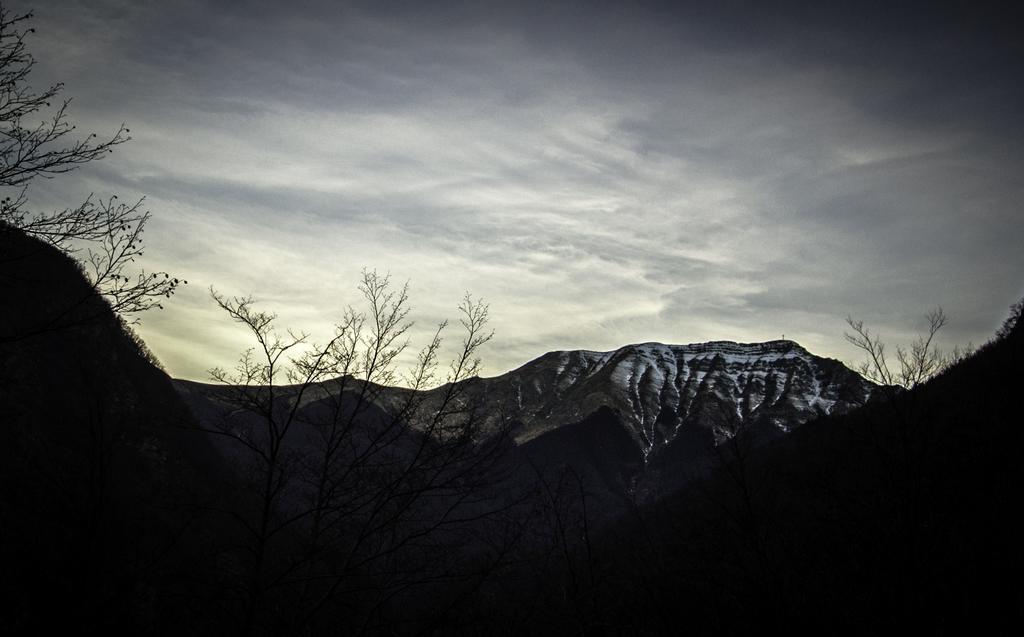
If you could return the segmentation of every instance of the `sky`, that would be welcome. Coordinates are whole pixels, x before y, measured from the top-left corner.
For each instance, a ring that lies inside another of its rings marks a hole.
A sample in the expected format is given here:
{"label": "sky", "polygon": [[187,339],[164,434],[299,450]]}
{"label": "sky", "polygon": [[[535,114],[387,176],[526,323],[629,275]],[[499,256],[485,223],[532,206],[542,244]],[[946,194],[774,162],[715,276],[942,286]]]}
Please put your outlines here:
{"label": "sky", "polygon": [[[62,80],[78,130],[110,134],[124,121],[133,139],[107,158],[65,176],[32,184],[30,202],[41,209],[64,208],[92,193],[145,199],[151,214],[144,265],[190,281],[163,309],[143,315],[138,330],[172,376],[204,381],[214,366],[229,367],[251,342],[210,299],[210,286],[227,295],[251,295],[280,322],[323,342],[347,305],[359,305],[359,271],[374,268],[410,285],[412,353],[439,321],[458,318],[456,307],[466,291],[488,302],[495,336],[482,352],[485,375],[501,374],[553,349],[611,350],[629,343],[793,339],[817,354],[854,362],[861,358],[843,339],[846,316],[862,319],[892,344],[905,343],[924,325],[924,313],[940,305],[951,319],[942,336],[945,345],[986,342],[1024,290],[1024,86],[1024,54],[1011,17],[994,5],[923,3],[814,3],[246,2],[183,0],[5,1],[12,10],[33,9],[34,86]],[[447,343],[452,348],[461,336],[452,328]]]}

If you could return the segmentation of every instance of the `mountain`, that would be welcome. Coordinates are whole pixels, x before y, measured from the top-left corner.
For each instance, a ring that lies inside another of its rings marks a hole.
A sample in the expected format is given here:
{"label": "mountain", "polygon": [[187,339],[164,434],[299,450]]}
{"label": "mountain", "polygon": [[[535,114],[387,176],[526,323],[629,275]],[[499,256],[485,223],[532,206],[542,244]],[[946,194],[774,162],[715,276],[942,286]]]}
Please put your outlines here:
{"label": "mountain", "polygon": [[[583,477],[596,496],[598,517],[612,517],[631,502],[658,498],[705,472],[717,446],[741,431],[758,440],[772,440],[821,415],[846,413],[868,401],[874,386],[838,361],[816,356],[793,341],[779,340],[762,343],[713,342],[683,345],[637,344],[606,352],[580,350],[550,352],[504,375],[466,380],[462,399],[479,409],[483,434],[508,433],[516,445],[511,464],[553,475],[568,469]],[[175,380],[176,389],[202,421],[214,422],[233,407],[229,388]],[[409,389],[374,386],[369,390],[379,411],[396,414],[409,398]],[[304,394],[300,421],[314,422],[338,384]],[[316,435],[300,422],[290,434],[293,444],[315,448]],[[444,385],[421,396],[428,413],[441,400],[448,388]],[[238,451],[223,440],[212,440],[227,457]],[[364,385],[349,378],[346,392],[354,397]],[[295,388],[280,388],[285,401]],[[246,416],[238,412],[230,418],[241,423]],[[382,412],[367,418],[386,421]]]}
{"label": "mountain", "polygon": [[820,416],[846,413],[866,403],[876,386],[836,360],[815,356],[793,341],[778,340],[761,343],[712,342],[682,345],[643,343],[605,352],[583,350],[550,352],[504,375],[470,381],[472,399],[482,406],[486,432],[506,427],[516,444],[518,453],[531,466],[557,472],[568,469],[584,477],[610,514],[633,501],[655,499],[705,472],[717,446],[742,431],[760,441],[775,439]]}
{"label": "mountain", "polygon": [[[481,407],[484,433],[507,429],[518,447],[532,456],[543,457],[542,465],[574,465],[577,471],[588,465],[601,464],[606,470],[593,472],[598,483],[608,482],[608,467],[614,465],[622,483],[611,490],[634,496],[638,474],[665,472],[680,476],[699,467],[710,449],[743,430],[771,439],[821,415],[846,413],[866,403],[875,386],[837,360],[815,356],[794,341],[780,340],[758,343],[722,341],[681,345],[642,343],[604,352],[582,350],[550,352],[504,375],[467,381],[466,400]],[[230,389],[176,380],[174,386],[202,419],[212,418],[211,402]],[[379,408],[394,411],[407,399],[408,389],[375,386],[374,392]],[[304,399],[303,409],[314,409],[324,394],[319,391]],[[440,399],[447,387],[427,391],[426,403]],[[350,391],[362,385],[350,380]]]}
{"label": "mountain", "polygon": [[706,431],[717,444],[744,428],[769,427],[784,433],[819,415],[846,412],[865,403],[874,386],[836,360],[815,356],[793,341],[779,340],[761,343],[739,343],[723,341],[683,345],[652,343],[629,345],[610,352],[578,351],[554,351],[502,376],[483,380],[481,386],[492,419],[504,418],[513,422],[512,430],[518,444],[526,443],[566,424],[577,423],[605,407],[615,413],[646,462],[680,439],[681,432],[694,428]]}

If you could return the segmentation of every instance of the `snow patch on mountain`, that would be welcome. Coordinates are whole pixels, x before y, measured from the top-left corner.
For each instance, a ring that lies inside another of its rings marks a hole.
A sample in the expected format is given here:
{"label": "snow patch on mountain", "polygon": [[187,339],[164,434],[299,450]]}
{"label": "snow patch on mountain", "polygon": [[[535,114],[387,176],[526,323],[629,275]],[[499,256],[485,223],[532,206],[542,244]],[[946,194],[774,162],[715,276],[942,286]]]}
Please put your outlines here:
{"label": "snow patch on mountain", "polygon": [[819,415],[845,411],[864,403],[873,386],[840,362],[816,356],[793,341],[777,340],[761,343],[739,343],[728,341],[676,345],[648,342],[603,352],[584,350],[551,352],[503,376],[485,380],[490,400],[495,400],[504,417],[516,423],[512,433],[520,444],[560,426],[575,422],[602,407],[609,407],[619,414],[645,457],[673,441],[685,427],[702,427],[714,432],[716,442],[728,439],[743,427],[761,422],[785,432]]}

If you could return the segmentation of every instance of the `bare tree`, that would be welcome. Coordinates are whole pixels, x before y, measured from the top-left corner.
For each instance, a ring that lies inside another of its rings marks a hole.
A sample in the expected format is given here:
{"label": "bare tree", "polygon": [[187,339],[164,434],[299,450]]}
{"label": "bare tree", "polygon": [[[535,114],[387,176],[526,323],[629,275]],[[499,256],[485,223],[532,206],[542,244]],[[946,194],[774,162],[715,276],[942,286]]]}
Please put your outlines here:
{"label": "bare tree", "polygon": [[949,321],[940,306],[926,315],[928,326],[925,332],[917,337],[908,348],[897,345],[895,361],[890,360],[884,340],[877,334],[873,334],[862,321],[847,317],[847,323],[852,331],[844,334],[847,341],[865,353],[868,359],[858,366],[858,371],[866,378],[882,386],[909,389],[916,387],[965,357],[974,348],[969,344],[964,348],[957,347],[947,354],[936,344],[936,335]]}
{"label": "bare tree", "polygon": [[[228,512],[243,528],[246,538],[238,604],[240,633],[251,634],[264,624],[270,599],[289,610],[275,614],[293,629],[306,629],[344,606],[350,631],[368,630],[392,598],[424,583],[457,577],[444,563],[451,558],[435,544],[449,542],[471,523],[493,511],[486,489],[500,446],[500,436],[482,435],[475,398],[467,389],[481,367],[477,352],[493,335],[486,329],[488,307],[467,295],[459,307],[464,337],[440,387],[428,392],[438,378],[438,357],[447,323],[441,323],[407,375],[398,375],[396,361],[408,346],[408,287],[393,288],[389,276],[364,270],[360,288],[367,310],[346,309],[330,340],[321,345],[310,343],[308,334],[275,330],[275,315],[256,310],[252,297],[228,298],[212,290],[215,302],[256,341],[255,347],[244,352],[235,370],[211,369],[211,377],[226,388],[214,392],[226,406],[224,419],[203,426],[208,433],[229,441],[247,468],[250,503]],[[402,380],[405,388],[388,387]]]}
{"label": "bare tree", "polygon": [[[847,317],[847,323],[853,331],[845,333],[846,340],[865,353],[868,357],[857,369],[865,377],[880,386],[874,393],[880,396],[896,418],[899,441],[898,449],[903,453],[899,462],[905,471],[911,471],[918,459],[928,453],[931,435],[931,419],[921,412],[916,393],[904,391],[914,389],[968,356],[974,349],[969,343],[965,348],[956,347],[947,354],[936,343],[936,335],[949,321],[939,306],[926,315],[927,329],[914,340],[908,348],[896,346],[895,362],[890,359],[885,343],[880,336],[871,332],[862,321]],[[883,451],[886,445],[875,438],[872,444]],[[886,432],[875,432],[869,434],[885,436]]]}
{"label": "bare tree", "polygon": [[[122,124],[110,137],[76,136],[76,127],[69,119],[70,98],[62,97],[63,84],[57,83],[41,90],[32,89],[28,79],[36,61],[27,49],[26,40],[35,30],[26,26],[33,13],[15,14],[0,4],[0,192],[6,193],[0,200],[0,239],[14,232],[42,240],[73,256],[80,264],[90,284],[89,293],[55,312],[45,325],[38,325],[27,334],[63,327],[89,298],[102,297],[123,317],[157,307],[184,282],[164,272],[149,273],[137,268],[137,261],[144,253],[142,234],[151,214],[143,209],[141,199],[133,203],[121,203],[116,196],[101,198],[91,194],[77,206],[49,212],[30,209],[27,191],[35,178],[49,179],[110,155],[117,146],[130,140],[129,129]],[[23,251],[4,249],[0,264],[26,258]],[[5,338],[26,337],[25,332]]]}

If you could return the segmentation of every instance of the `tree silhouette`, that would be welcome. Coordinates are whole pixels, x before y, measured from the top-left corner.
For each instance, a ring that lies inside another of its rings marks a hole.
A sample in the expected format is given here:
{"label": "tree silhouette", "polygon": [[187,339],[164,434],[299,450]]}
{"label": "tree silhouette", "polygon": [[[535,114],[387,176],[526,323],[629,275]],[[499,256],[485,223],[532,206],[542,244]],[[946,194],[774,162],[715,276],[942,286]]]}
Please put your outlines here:
{"label": "tree silhouette", "polygon": [[[87,295],[54,309],[49,318],[11,334],[0,334],[0,342],[15,340],[61,328],[83,319],[78,311],[89,298],[100,295],[123,317],[157,307],[184,282],[164,272],[150,272],[137,268],[136,262],[144,253],[142,234],[151,214],[143,209],[143,200],[122,204],[115,195],[104,198],[91,194],[76,206],[50,212],[33,210],[28,203],[28,190],[35,178],[49,179],[110,155],[115,147],[130,140],[129,129],[122,124],[110,137],[100,137],[94,132],[81,138],[69,118],[71,99],[62,96],[63,86],[60,82],[38,91],[29,84],[29,76],[36,62],[25,42],[35,29],[26,26],[33,13],[16,14],[0,4],[0,193],[0,243],[13,231],[41,239],[76,258],[91,285]],[[27,257],[7,245],[0,255],[0,264]]]}
{"label": "tree silhouette", "polygon": [[[440,387],[428,392],[438,377],[438,357],[447,323],[441,323],[407,375],[399,376],[395,363],[408,344],[408,286],[394,288],[388,276],[364,270],[360,288],[367,310],[347,309],[327,344],[310,344],[307,334],[275,330],[276,315],[257,310],[252,297],[226,297],[211,290],[215,302],[254,339],[255,346],[243,353],[235,370],[211,369],[211,376],[222,386],[210,388],[210,398],[221,406],[219,417],[203,429],[225,442],[245,478],[238,503],[225,512],[242,528],[243,543],[236,559],[234,613],[241,634],[259,633],[270,622],[281,622],[290,630],[306,630],[332,617],[356,633],[390,620],[384,611],[394,598],[424,585],[473,577],[453,564],[453,546],[463,546],[474,522],[484,519],[500,508],[489,491],[504,438],[492,431],[483,436],[476,400],[466,389],[481,367],[476,353],[493,335],[486,328],[489,307],[467,295],[459,307],[464,337]],[[387,387],[404,379],[406,388]]]}
{"label": "tree silhouette", "polygon": [[928,325],[926,332],[920,335],[907,347],[896,346],[895,362],[890,360],[886,344],[878,334],[873,334],[863,321],[848,317],[846,321],[852,331],[844,334],[846,340],[866,354],[868,358],[856,368],[864,377],[886,388],[896,388],[911,389],[923,383],[962,359],[974,348],[969,344],[964,348],[957,347],[946,354],[936,343],[936,335],[949,321],[940,306],[926,314]]}

